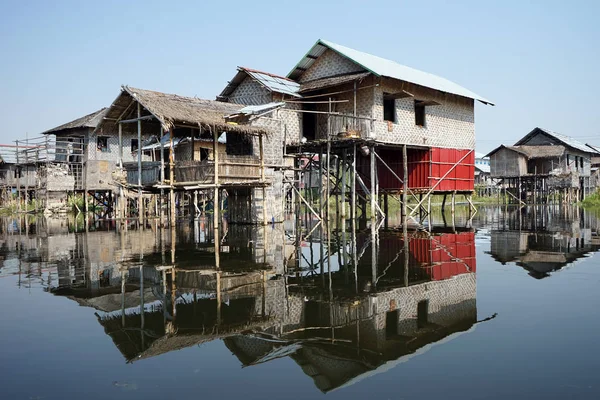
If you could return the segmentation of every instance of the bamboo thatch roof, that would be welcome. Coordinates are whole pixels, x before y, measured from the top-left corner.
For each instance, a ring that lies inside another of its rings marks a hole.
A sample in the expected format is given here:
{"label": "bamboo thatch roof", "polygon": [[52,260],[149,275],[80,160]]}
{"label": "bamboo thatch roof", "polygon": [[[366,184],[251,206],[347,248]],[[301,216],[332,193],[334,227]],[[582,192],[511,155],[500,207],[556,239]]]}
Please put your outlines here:
{"label": "bamboo thatch roof", "polygon": [[145,111],[144,115],[150,115],[160,123],[163,131],[167,131],[176,126],[216,127],[218,130],[248,134],[257,134],[268,133],[267,128],[250,125],[240,125],[226,122],[224,116],[236,113],[244,107],[243,105],[188,97],[141,89],[126,86],[122,86],[122,91],[110,107],[103,121],[97,128],[101,128],[110,123],[114,124],[121,120],[137,117],[137,108],[131,105],[137,101]]}
{"label": "bamboo thatch roof", "polygon": [[523,155],[528,159],[551,158],[555,158],[563,156],[566,150],[564,146],[558,145],[525,145],[511,146],[501,145],[486,155],[487,158],[501,149],[505,148]]}
{"label": "bamboo thatch roof", "polygon": [[107,108],[105,107],[101,109],[92,113],[79,118],[72,121],[51,129],[43,132],[43,134],[58,134],[64,131],[72,129],[85,128],[96,128],[106,114]]}
{"label": "bamboo thatch roof", "polygon": [[564,155],[565,151],[565,147],[560,145],[556,146],[540,145],[541,146],[525,145],[519,146],[508,146],[512,149],[525,155],[528,159],[545,158],[555,158]]}

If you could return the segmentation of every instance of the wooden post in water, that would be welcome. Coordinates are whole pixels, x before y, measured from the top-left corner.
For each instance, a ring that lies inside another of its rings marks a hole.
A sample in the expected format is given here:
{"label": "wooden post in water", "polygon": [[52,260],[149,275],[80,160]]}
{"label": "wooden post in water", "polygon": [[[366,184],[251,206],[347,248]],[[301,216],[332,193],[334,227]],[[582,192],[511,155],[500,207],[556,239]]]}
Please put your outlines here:
{"label": "wooden post in water", "polygon": [[347,217],[346,210],[346,184],[347,178],[346,180],[347,160],[347,150],[345,147],[342,151],[342,160],[341,164],[342,168],[341,175],[341,197],[342,201],[341,206],[341,216],[343,221],[345,221]]}
{"label": "wooden post in water", "polygon": [[370,177],[371,185],[370,189],[371,191],[370,202],[370,206],[371,218],[372,220],[376,219],[376,200],[377,202],[376,195],[376,170],[375,151],[375,147],[371,145],[370,150]]}
{"label": "wooden post in water", "polygon": [[176,224],[176,206],[174,188],[174,153],[173,130],[172,126],[169,130],[170,147],[169,160],[169,174],[170,196],[170,224]]}
{"label": "wooden post in water", "polygon": [[262,202],[263,218],[262,225],[268,225],[267,212],[266,189],[265,184],[265,173],[264,150],[264,145],[263,134],[259,134],[259,143],[260,165],[260,180],[262,187]]}
{"label": "wooden post in water", "polygon": [[138,141],[137,152],[138,176],[138,218],[141,223],[143,219],[143,213],[142,190],[142,154],[141,150],[142,146],[142,141],[141,137],[142,133],[141,120],[141,105],[138,101],[137,106],[137,139]]}
{"label": "wooden post in water", "polygon": [[218,237],[219,215],[220,214],[219,207],[219,164],[218,141],[218,134],[216,126],[213,126],[213,135],[214,143],[213,141],[214,175],[214,182],[213,215],[213,226],[215,234],[215,244],[218,249]]}
{"label": "wooden post in water", "polygon": [[[407,205],[408,197],[407,192],[409,187],[408,176],[407,148],[406,144],[404,144],[402,149],[403,167],[403,180],[402,203],[402,213],[401,211],[403,225],[406,226],[407,218]],[[405,256],[409,253],[406,253],[405,255]]]}
{"label": "wooden post in water", "polygon": [[352,164],[351,185],[351,217],[355,225],[356,215],[356,142],[353,145],[353,157]]}

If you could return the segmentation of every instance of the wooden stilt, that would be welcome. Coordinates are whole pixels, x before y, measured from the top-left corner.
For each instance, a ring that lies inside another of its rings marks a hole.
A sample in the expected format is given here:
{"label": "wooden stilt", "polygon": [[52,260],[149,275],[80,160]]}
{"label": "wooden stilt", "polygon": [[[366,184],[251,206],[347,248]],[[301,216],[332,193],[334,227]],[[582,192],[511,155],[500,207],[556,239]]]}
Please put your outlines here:
{"label": "wooden stilt", "polygon": [[[169,155],[169,174],[170,196],[170,226],[174,226],[176,222],[176,205],[174,189],[174,149],[173,132],[173,128],[169,128],[169,141],[170,139],[169,148],[170,148]],[[215,174],[218,175],[218,169],[215,161]],[[215,155],[216,158],[216,152]]]}
{"label": "wooden stilt", "polygon": [[218,141],[218,134],[217,130],[215,126],[213,126],[213,135],[214,143],[213,141],[214,163],[214,192],[213,197],[213,225],[215,233],[215,244],[216,246],[219,239],[218,234],[218,229],[220,213],[219,206],[219,164]]}
{"label": "wooden stilt", "polygon": [[142,188],[142,154],[141,150],[142,146],[142,141],[141,137],[142,133],[141,120],[141,105],[138,101],[137,106],[137,119],[138,117],[137,126],[137,136],[138,144],[137,152],[138,176],[138,218],[141,223],[143,216]]}
{"label": "wooden stilt", "polygon": [[342,151],[342,156],[341,165],[342,169],[341,174],[341,216],[344,221],[347,217],[346,210],[346,187],[347,181],[346,177],[347,163],[347,150],[345,147]]}
{"label": "wooden stilt", "polygon": [[351,217],[354,222],[356,219],[356,144],[354,144],[353,147],[352,173],[351,176]]}
{"label": "wooden stilt", "polygon": [[375,150],[374,146],[371,146],[370,150],[370,180],[371,184],[370,191],[371,191],[370,196],[370,206],[371,220],[376,219],[376,201],[377,203],[376,194],[376,171]]}
{"label": "wooden stilt", "polygon": [[[409,189],[408,174],[407,147],[405,143],[402,148],[403,170],[403,180],[402,203],[402,213],[401,211],[402,218],[402,222],[404,231],[406,231],[408,213],[407,215],[408,187]],[[403,256],[408,260],[408,252]],[[406,269],[405,273],[408,274],[408,267],[406,264]],[[405,242],[407,239],[407,235],[404,238]],[[405,283],[408,285],[408,282]]]}

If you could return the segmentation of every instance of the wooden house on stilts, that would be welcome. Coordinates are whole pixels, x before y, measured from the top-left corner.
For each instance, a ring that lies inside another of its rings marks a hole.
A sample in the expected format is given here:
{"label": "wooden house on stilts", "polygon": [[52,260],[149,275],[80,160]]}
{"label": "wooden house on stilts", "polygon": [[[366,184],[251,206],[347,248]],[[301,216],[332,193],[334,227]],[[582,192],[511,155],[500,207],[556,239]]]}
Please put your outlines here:
{"label": "wooden house on stilts", "polygon": [[[266,155],[275,152],[266,145],[266,138],[272,139],[280,125],[275,119],[264,117],[284,104],[275,103],[249,109],[241,105],[181,96],[123,86],[121,92],[109,108],[97,132],[114,132],[112,139],[122,148],[126,136],[136,136],[136,162],[124,162],[124,154],[119,154],[119,163],[126,173],[115,181],[119,187],[120,215],[136,214],[139,218],[152,213],[163,215],[164,205],[169,204],[169,219],[174,222],[179,212],[183,213],[184,203],[192,209],[191,215],[199,214],[198,195],[205,194],[219,210],[221,191],[227,189],[231,222],[261,223],[283,215],[276,209],[284,207],[282,201],[266,201],[268,187],[273,187],[274,173],[267,175],[266,170],[281,167],[281,158],[274,160]],[[128,198],[133,199],[129,203],[131,212],[126,211]],[[219,213],[214,212],[216,223]],[[254,200],[250,208],[250,197]]]}
{"label": "wooden house on stilts", "polygon": [[537,127],[512,146],[501,145],[489,153],[492,178],[501,180],[503,188],[510,198],[523,203],[543,203],[559,201],[571,203],[585,198],[596,189],[596,180],[593,175],[592,167],[594,162],[600,155],[596,149],[567,136]]}
{"label": "wooden house on stilts", "polygon": [[[296,156],[297,175],[293,182],[304,182],[303,176],[314,173],[307,168],[318,167],[320,191],[318,210],[311,209],[320,219],[328,215],[329,196],[341,196],[341,214],[345,217],[356,217],[357,202],[362,204],[362,215],[366,216],[366,201],[370,200],[371,216],[387,214],[388,197],[394,197],[406,206],[404,214],[424,213],[432,194],[459,194],[471,195],[474,189],[474,150],[475,144],[474,101],[493,105],[490,101],[450,81],[365,53],[319,39],[285,78],[241,67],[234,78],[219,96],[219,100],[259,104],[276,100],[286,102],[286,107],[279,112],[284,123],[285,154]],[[414,197],[418,203],[417,207],[408,206],[408,196]],[[310,206],[314,202],[304,199],[299,193],[298,197]],[[351,205],[349,214],[346,210],[346,202]],[[378,203],[382,194],[383,206]]]}

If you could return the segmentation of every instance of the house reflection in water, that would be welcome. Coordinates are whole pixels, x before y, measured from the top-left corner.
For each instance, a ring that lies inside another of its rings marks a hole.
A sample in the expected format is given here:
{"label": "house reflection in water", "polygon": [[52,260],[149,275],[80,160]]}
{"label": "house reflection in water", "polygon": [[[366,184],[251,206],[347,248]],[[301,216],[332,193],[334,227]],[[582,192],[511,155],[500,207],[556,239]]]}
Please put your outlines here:
{"label": "house reflection in water", "polygon": [[495,260],[504,264],[512,262],[528,271],[529,275],[537,279],[549,277],[551,273],[559,270],[581,258],[600,249],[600,224],[597,218],[577,208],[546,207],[535,210],[525,210],[525,214],[518,218],[518,210],[513,211],[507,215],[503,223],[491,231],[491,246],[490,253]]}
{"label": "house reflection in water", "polygon": [[[426,350],[430,345],[471,329],[477,320],[474,231],[409,231],[406,241],[401,232],[380,231],[374,243],[369,232],[344,233],[332,232],[329,238],[331,252],[327,253],[326,234],[317,229],[313,241],[303,240],[297,246],[291,233],[272,227],[226,227],[218,240],[220,251],[215,253],[212,227],[197,223],[178,229],[176,250],[169,230],[130,231],[126,236],[111,232],[115,239],[137,237],[131,244],[105,256],[114,261],[111,266],[86,259],[87,271],[80,280],[68,269],[59,272],[60,284],[49,290],[57,295],[65,295],[83,305],[95,308],[98,320],[128,363],[220,338],[245,367],[284,357],[292,358],[324,393],[390,367]],[[141,248],[138,233],[146,236],[147,248]],[[88,242],[101,232],[86,233]]]}

